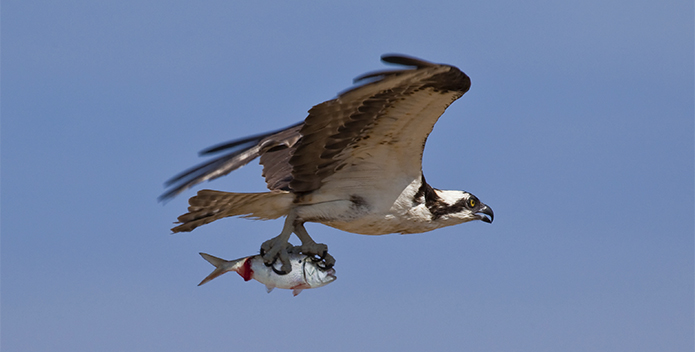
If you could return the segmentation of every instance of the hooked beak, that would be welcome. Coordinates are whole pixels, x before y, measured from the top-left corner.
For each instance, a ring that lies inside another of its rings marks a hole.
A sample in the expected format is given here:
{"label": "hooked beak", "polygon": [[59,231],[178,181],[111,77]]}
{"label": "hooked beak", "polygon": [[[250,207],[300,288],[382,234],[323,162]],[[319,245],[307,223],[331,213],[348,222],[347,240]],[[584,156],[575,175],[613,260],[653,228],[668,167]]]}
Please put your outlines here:
{"label": "hooked beak", "polygon": [[486,205],[484,205],[476,214],[478,215],[480,220],[487,223],[492,223],[494,219],[494,213],[492,209]]}

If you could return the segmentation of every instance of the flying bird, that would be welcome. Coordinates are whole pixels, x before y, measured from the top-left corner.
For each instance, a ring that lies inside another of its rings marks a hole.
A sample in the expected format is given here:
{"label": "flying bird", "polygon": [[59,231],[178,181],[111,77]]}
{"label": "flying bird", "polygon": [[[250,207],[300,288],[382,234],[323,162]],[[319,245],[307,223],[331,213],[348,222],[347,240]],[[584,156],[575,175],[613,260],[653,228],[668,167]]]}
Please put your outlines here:
{"label": "flying bird", "polygon": [[305,222],[318,222],[347,232],[369,235],[421,233],[474,220],[492,223],[494,216],[492,209],[469,192],[457,190],[442,190],[434,188],[426,182],[422,170],[422,156],[426,140],[434,125],[449,105],[470,89],[470,78],[455,66],[434,63],[402,55],[385,55],[380,58],[387,63],[401,65],[406,68],[368,73],[355,79],[357,86],[339,94],[336,98],[314,106],[304,121],[282,129],[220,144],[201,151],[200,155],[224,154],[181,173],[164,183],[169,189],[159,200],[167,200],[196,184],[225,175],[259,157],[269,192],[253,193],[235,193],[212,190],[201,190],[189,200],[188,212],[178,217],[178,225],[171,230],[175,233],[191,231],[197,227],[225,217],[238,216],[262,220],[286,217],[281,234],[261,244],[261,252],[265,263],[270,265],[279,259],[282,263],[282,271],[289,272],[291,267],[288,257],[288,240],[293,232],[301,241],[300,253],[323,258],[329,267],[335,261],[327,252],[327,245],[314,242],[304,227]]}

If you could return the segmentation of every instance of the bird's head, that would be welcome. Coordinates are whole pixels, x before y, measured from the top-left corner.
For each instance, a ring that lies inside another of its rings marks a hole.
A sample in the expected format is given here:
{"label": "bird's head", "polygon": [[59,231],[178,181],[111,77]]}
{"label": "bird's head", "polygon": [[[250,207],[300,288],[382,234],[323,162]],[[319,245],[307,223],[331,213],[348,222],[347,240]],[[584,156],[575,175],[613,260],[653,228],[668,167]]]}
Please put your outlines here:
{"label": "bird's head", "polygon": [[462,191],[440,190],[435,190],[438,199],[428,206],[429,209],[434,219],[439,221],[457,223],[461,223],[476,220],[480,220],[488,223],[492,223],[494,218],[494,214],[491,208],[482,202],[475,196],[468,192]]}

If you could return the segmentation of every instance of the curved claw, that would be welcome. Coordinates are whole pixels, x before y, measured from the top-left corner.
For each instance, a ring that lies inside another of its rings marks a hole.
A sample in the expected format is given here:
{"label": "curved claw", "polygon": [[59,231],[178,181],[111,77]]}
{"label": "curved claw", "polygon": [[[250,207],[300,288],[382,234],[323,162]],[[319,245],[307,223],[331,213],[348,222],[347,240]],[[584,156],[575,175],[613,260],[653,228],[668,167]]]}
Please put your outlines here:
{"label": "curved claw", "polygon": [[[274,272],[279,275],[285,275],[289,273],[285,271],[281,269],[281,270],[276,269],[275,267],[271,265],[271,267],[273,271]],[[266,266],[268,266],[267,263]]]}
{"label": "curved claw", "polygon": [[306,254],[311,260],[315,262],[319,262],[323,261],[328,254],[327,250],[325,251],[323,251],[321,255],[316,255]]}
{"label": "curved claw", "polygon": [[[263,263],[266,267],[273,267],[276,262],[278,258],[276,255],[274,258],[273,256],[273,261],[269,263],[264,260]],[[265,256],[264,255],[264,253],[261,253],[261,257]]]}
{"label": "curved claw", "polygon": [[[272,262],[268,263],[264,260],[264,262],[263,262],[266,267],[270,267],[273,271],[274,272],[279,275],[285,275],[289,273],[288,271],[283,270],[282,266],[279,270],[275,267],[275,264],[279,258],[279,255],[275,255],[277,256],[274,256]],[[263,257],[265,255],[266,251],[262,248],[261,247],[260,255]]]}
{"label": "curved claw", "polygon": [[259,254],[264,260],[263,262],[265,266],[270,267],[274,265],[277,260],[277,256],[275,256],[273,257],[273,261],[269,263],[265,261],[265,257],[267,253],[267,251],[262,245],[259,252]]}
{"label": "curved claw", "polygon": [[326,252],[324,252],[322,257],[320,258],[322,259],[317,259],[312,257],[312,259],[316,264],[317,266],[323,270],[328,270],[332,268],[335,264],[335,260],[333,256]]}
{"label": "curved claw", "polygon": [[[260,249],[260,254],[263,259],[264,265],[271,267],[274,272],[279,275],[287,275],[291,270],[291,264],[289,258],[288,250],[291,250],[292,247],[288,242],[284,248],[277,248],[274,239],[272,239],[263,243]],[[282,264],[279,270],[275,268],[275,264],[279,259]]]}

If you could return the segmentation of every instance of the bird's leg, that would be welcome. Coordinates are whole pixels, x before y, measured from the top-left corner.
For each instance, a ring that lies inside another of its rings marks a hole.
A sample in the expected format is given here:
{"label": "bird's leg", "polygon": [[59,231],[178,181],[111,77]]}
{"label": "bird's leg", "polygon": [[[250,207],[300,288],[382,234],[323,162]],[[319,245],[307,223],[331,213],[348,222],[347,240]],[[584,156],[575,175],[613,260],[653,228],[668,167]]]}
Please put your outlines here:
{"label": "bird's leg", "polygon": [[282,232],[277,236],[264,242],[261,247],[261,254],[266,265],[273,265],[276,260],[280,259],[282,266],[279,272],[288,273],[291,271],[291,265],[288,253],[288,247],[291,248],[288,241],[293,231],[294,231],[296,216],[295,212],[292,210],[288,215],[285,221]]}
{"label": "bird's leg", "polygon": [[304,226],[302,222],[294,226],[294,232],[303,244],[298,248],[300,252],[308,256],[317,256],[323,258],[327,251],[327,245],[323,244],[316,243],[310,236]]}
{"label": "bird's leg", "polygon": [[316,261],[322,261],[325,269],[331,268],[335,264],[335,260],[328,252],[327,244],[316,243],[310,236],[302,223],[299,223],[294,226],[294,232],[303,244],[298,248],[302,253],[313,258]]}

